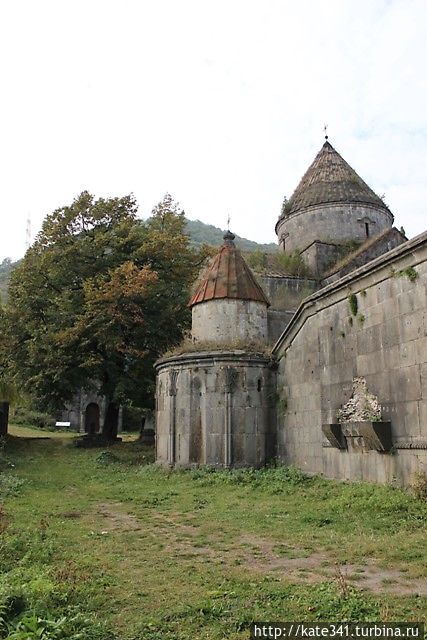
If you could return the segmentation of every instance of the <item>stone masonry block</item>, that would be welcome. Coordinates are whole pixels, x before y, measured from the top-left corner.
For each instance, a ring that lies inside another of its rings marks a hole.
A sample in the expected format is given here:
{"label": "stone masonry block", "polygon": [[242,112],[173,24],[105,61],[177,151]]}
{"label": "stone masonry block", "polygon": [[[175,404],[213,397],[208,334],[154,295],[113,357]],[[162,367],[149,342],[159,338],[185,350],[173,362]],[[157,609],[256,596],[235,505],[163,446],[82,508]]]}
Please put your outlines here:
{"label": "stone masonry block", "polygon": [[371,354],[372,352],[376,352],[380,350],[382,342],[381,339],[381,331],[379,325],[376,325],[366,329],[363,326],[363,330],[359,331],[357,335],[357,350],[358,354]]}
{"label": "stone masonry block", "polygon": [[427,338],[422,338],[415,341],[406,342],[401,344],[399,350],[399,366],[405,367],[413,365],[420,361],[419,358],[419,353],[416,347],[416,343],[420,343],[420,341],[425,340],[425,351],[427,356]]}
{"label": "stone masonry block", "polygon": [[390,402],[388,401],[393,400],[393,396],[391,392],[390,377],[389,373],[384,370],[379,373],[375,373],[370,375],[365,376],[368,390],[372,393],[377,397],[381,406],[385,402]]}
{"label": "stone masonry block", "polygon": [[405,434],[409,437],[415,435],[419,435],[420,433],[419,406],[422,401],[411,401],[405,403],[404,428]]}
{"label": "stone masonry block", "polygon": [[383,352],[383,357],[385,370],[393,369],[398,367],[400,363],[400,345],[395,345],[395,346],[383,349],[382,354]]}
{"label": "stone masonry block", "polygon": [[425,315],[423,311],[418,311],[413,313],[404,315],[400,317],[400,330],[401,342],[405,342],[409,341],[414,340],[424,335],[423,322],[424,324],[424,315]]}
{"label": "stone masonry block", "polygon": [[418,404],[419,426],[419,435],[423,437],[427,437],[427,400],[421,400]]}
{"label": "stone masonry block", "polygon": [[427,363],[425,363],[420,365],[420,371],[421,393],[421,399],[426,400],[427,400]]}
{"label": "stone masonry block", "polygon": [[402,402],[421,399],[421,391],[420,370],[418,365],[402,368],[391,372],[390,377],[391,396],[394,397],[397,402]]}
{"label": "stone masonry block", "polygon": [[415,287],[412,285],[410,290],[400,293],[397,297],[397,307],[400,315],[411,313],[417,310],[424,309],[426,308],[426,294],[424,286],[417,286]]}
{"label": "stone masonry block", "polygon": [[357,372],[359,376],[365,377],[372,374],[382,372],[384,369],[384,356],[382,351],[377,351],[369,354],[361,355],[357,356],[356,360],[357,364]]}
{"label": "stone masonry block", "polygon": [[413,347],[416,361],[419,363],[427,363],[427,336],[423,336],[410,343]]}
{"label": "stone masonry block", "polygon": [[385,316],[385,320],[380,329],[381,331],[381,343],[383,348],[389,348],[394,346],[400,344],[400,325],[399,318],[390,318],[389,316]]}
{"label": "stone masonry block", "polygon": [[381,325],[384,319],[383,305],[375,305],[368,308],[363,311],[365,317],[364,328],[367,329],[373,326],[377,325]]}

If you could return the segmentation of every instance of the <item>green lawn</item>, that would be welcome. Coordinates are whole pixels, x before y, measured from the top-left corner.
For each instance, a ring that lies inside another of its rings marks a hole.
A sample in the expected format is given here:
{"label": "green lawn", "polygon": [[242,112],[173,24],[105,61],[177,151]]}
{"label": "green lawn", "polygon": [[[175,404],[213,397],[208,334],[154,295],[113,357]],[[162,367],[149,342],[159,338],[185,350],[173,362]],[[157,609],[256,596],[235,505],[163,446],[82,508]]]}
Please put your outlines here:
{"label": "green lawn", "polygon": [[57,430],[53,431],[49,431],[39,428],[29,427],[14,425],[9,425],[8,433],[12,436],[16,436],[22,438],[44,438],[42,439],[50,438],[54,438],[65,439],[74,438],[78,436],[77,432],[71,431]]}
{"label": "green lawn", "polygon": [[76,450],[66,433],[45,440],[30,431],[11,428],[0,476],[0,532],[0,629],[2,616],[13,626],[31,611],[48,620],[46,630],[64,614],[66,635],[47,635],[41,637],[134,640],[247,639],[247,625],[253,620],[278,621],[301,620],[423,620],[426,616],[427,580],[426,505],[399,489],[365,484],[344,484],[319,478],[306,478],[296,470],[279,468],[257,471],[212,472],[206,471],[166,472],[151,464],[154,452],[131,440],[107,449]]}

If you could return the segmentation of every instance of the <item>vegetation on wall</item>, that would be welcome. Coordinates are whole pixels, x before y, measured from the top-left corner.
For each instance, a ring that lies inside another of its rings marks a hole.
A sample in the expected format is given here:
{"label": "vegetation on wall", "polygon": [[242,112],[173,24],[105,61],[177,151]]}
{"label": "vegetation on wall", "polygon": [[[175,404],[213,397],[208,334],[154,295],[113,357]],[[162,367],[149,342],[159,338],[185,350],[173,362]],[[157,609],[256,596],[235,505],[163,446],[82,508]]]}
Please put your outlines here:
{"label": "vegetation on wall", "polygon": [[273,253],[264,252],[260,250],[256,250],[245,256],[250,267],[257,273],[263,274],[266,273],[276,273],[281,275],[285,275],[301,277],[310,277],[311,273],[309,268],[298,250],[291,253],[287,253],[279,250]]}
{"label": "vegetation on wall", "polygon": [[286,216],[291,212],[292,206],[292,201],[288,200],[286,196],[285,196],[282,203],[280,212],[279,216],[279,220],[280,219]]}
{"label": "vegetation on wall", "polygon": [[415,268],[411,267],[407,267],[398,271],[393,270],[391,275],[395,278],[405,277],[409,279],[410,282],[415,282],[419,276],[419,275]]}
{"label": "vegetation on wall", "polygon": [[357,316],[357,319],[360,326],[363,326],[364,323],[366,318],[365,319],[365,315],[361,313],[360,312]]}
{"label": "vegetation on wall", "polygon": [[[353,317],[356,319],[360,327],[364,325],[365,319],[365,315],[359,311],[358,299],[356,294],[352,293],[347,298],[351,314],[348,319],[350,326],[353,326]],[[362,297],[366,297],[366,291],[362,289],[361,293]]]}
{"label": "vegetation on wall", "polygon": [[271,346],[267,345],[263,342],[251,341],[240,339],[217,342],[219,341],[207,340],[194,342],[188,335],[181,343],[165,352],[162,357],[169,357],[178,356],[187,353],[193,353],[215,351],[243,351],[247,353],[260,354],[270,358],[271,352]]}
{"label": "vegetation on wall", "polygon": [[353,316],[357,316],[358,310],[358,303],[356,294],[353,293],[349,295],[348,300],[350,311]]}
{"label": "vegetation on wall", "polygon": [[277,410],[279,414],[279,415],[285,413],[287,413],[286,412],[288,408],[288,401],[287,397],[283,396],[279,396],[277,403]]}

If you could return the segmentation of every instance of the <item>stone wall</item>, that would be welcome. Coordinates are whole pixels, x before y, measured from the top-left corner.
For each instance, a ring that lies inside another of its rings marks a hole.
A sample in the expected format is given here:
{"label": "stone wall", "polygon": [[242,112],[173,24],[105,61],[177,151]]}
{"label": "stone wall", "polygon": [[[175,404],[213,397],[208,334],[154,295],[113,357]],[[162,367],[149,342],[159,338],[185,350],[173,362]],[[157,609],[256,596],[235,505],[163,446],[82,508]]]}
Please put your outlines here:
{"label": "stone wall", "polygon": [[[82,390],[75,394],[71,402],[67,403],[62,411],[57,414],[57,420],[61,422],[70,422],[70,429],[82,433],[87,432],[88,422],[86,411],[89,405],[96,405],[99,409],[99,428],[95,431],[99,433],[103,432],[105,418],[107,407],[105,397],[98,394],[95,391],[89,392]],[[121,406],[119,410],[118,429],[119,434],[122,430],[123,411]]]}
{"label": "stone wall", "polygon": [[303,300],[319,287],[318,282],[311,278],[304,278],[293,276],[270,275],[262,274],[255,274],[258,280],[271,304],[267,311],[268,337],[268,342],[271,346],[277,341],[299,305]]}
{"label": "stone wall", "polygon": [[[281,337],[273,352],[279,360],[278,383],[278,459],[307,471],[341,479],[389,482],[395,479],[407,485],[417,470],[426,470],[427,456],[427,233],[424,233],[312,295],[300,307]],[[322,433],[322,424],[335,423],[337,411],[349,400],[352,392],[352,381],[356,376],[365,378],[369,391],[377,396],[382,407],[382,419],[391,421],[393,453],[361,450],[340,450],[331,446]]]}
{"label": "stone wall", "polygon": [[269,367],[269,360],[263,357],[242,352],[204,352],[184,355],[159,361],[156,366],[157,372],[156,405],[156,462],[174,466],[188,466],[209,465],[221,467],[238,466],[261,466],[274,456],[276,445],[274,431],[274,404],[275,374]]}
{"label": "stone wall", "polygon": [[301,302],[319,287],[316,280],[312,278],[304,278],[296,276],[286,276],[269,274],[269,275],[256,274],[257,279],[271,304],[270,309],[282,311],[295,311]]}
{"label": "stone wall", "polygon": [[74,395],[72,401],[66,404],[64,409],[57,415],[58,421],[65,422],[70,422],[70,429],[83,433],[85,432],[85,414],[87,406],[91,404],[97,405],[99,408],[99,432],[102,431],[106,408],[105,403],[105,398],[99,395],[95,392],[86,392],[82,390]]}
{"label": "stone wall", "polygon": [[364,243],[357,251],[353,252],[341,261],[325,275],[322,284],[326,285],[339,279],[359,267],[382,255],[407,241],[407,239],[397,228],[391,228],[373,239],[369,242]]}
{"label": "stone wall", "polygon": [[203,342],[207,341],[219,344],[228,344],[234,341],[267,342],[267,307],[265,303],[255,301],[224,298],[205,302],[194,305],[192,309],[192,337],[195,342]]}
{"label": "stone wall", "polygon": [[271,347],[275,344],[294,315],[294,311],[280,311],[272,309],[268,309],[267,315],[268,331],[268,343]]}
{"label": "stone wall", "polygon": [[365,224],[369,225],[369,236],[375,236],[393,225],[393,215],[385,209],[373,205],[351,204],[328,204],[314,206],[285,217],[277,225],[277,233],[279,242],[286,252],[290,253],[296,249],[302,251],[316,240],[326,243],[343,243],[350,240],[364,242],[367,236]]}
{"label": "stone wall", "polygon": [[305,262],[315,276],[318,277],[322,276],[330,267],[336,263],[343,254],[344,245],[331,244],[318,241],[313,241],[301,254]]}

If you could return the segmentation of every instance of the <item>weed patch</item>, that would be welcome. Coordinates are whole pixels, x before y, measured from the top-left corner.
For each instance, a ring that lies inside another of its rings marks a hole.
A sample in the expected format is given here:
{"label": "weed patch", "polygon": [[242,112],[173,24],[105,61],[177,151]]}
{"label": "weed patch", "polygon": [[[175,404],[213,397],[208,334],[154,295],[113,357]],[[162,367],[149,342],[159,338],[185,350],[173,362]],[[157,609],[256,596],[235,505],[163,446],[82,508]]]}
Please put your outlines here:
{"label": "weed patch", "polygon": [[9,473],[0,473],[0,499],[3,499],[7,497],[19,495],[23,487],[26,483],[24,479],[20,478],[19,476],[13,475]]}
{"label": "weed patch", "polygon": [[292,467],[280,467],[263,468],[258,470],[252,469],[216,470],[217,469],[200,469],[188,472],[192,480],[203,486],[217,486],[226,485],[228,486],[239,485],[256,489],[260,489],[275,494],[283,493],[293,487],[303,484],[306,485],[310,483],[310,478],[297,469]]}
{"label": "weed patch", "polygon": [[98,465],[105,466],[118,463],[120,462],[120,458],[112,452],[110,451],[102,451],[97,455],[95,459]]}
{"label": "weed patch", "polygon": [[419,500],[427,501],[427,473],[423,472],[418,472],[415,477],[412,487],[415,495]]}

